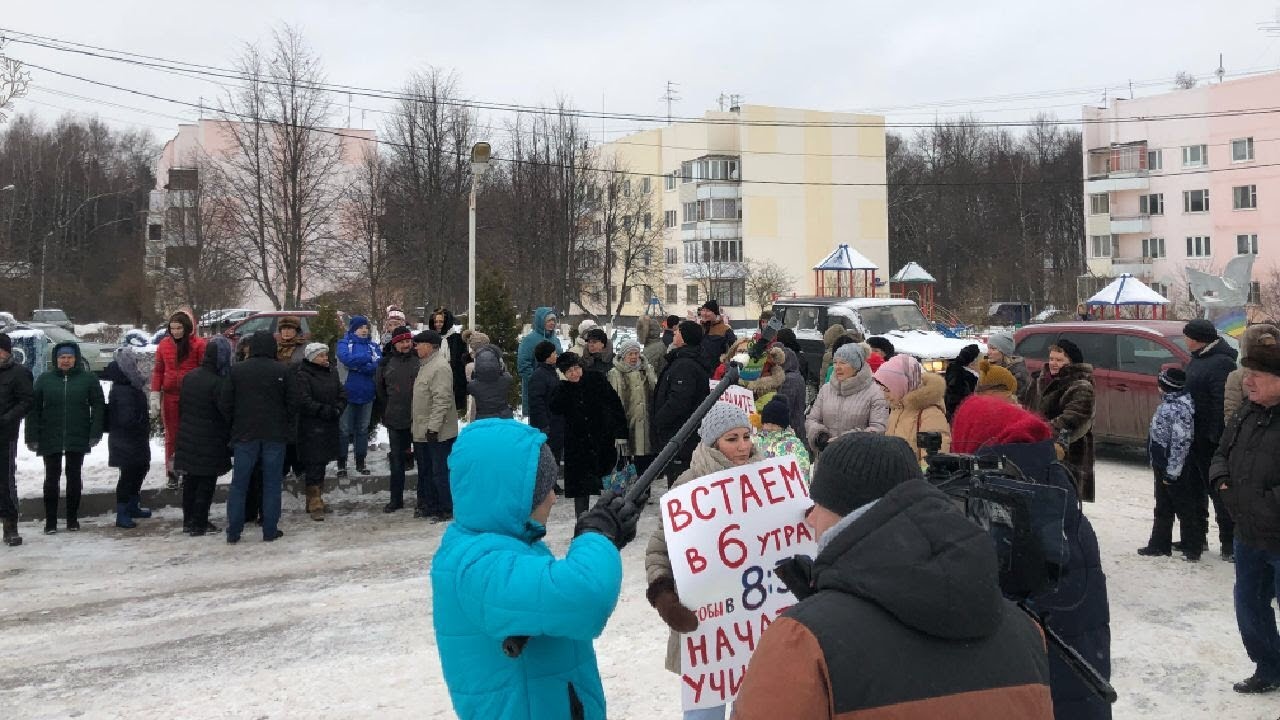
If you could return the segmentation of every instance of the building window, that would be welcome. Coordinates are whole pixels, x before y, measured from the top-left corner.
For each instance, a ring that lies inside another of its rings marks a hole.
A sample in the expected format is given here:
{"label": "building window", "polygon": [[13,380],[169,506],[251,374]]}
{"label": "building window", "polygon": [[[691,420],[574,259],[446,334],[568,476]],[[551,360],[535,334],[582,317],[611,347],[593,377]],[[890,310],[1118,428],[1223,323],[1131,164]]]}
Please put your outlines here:
{"label": "building window", "polygon": [[706,263],[739,262],[743,260],[741,239],[731,239],[727,240],[717,240],[685,241],[685,262],[689,264]]}
{"label": "building window", "polygon": [[705,199],[697,201],[698,208],[697,212],[699,220],[741,220],[741,208],[739,199]]}
{"label": "building window", "polygon": [[677,264],[678,260],[678,252],[676,248],[665,248],[665,256],[666,264],[671,265]]}
{"label": "building window", "polygon": [[682,184],[685,183],[689,183],[694,181],[694,169],[695,163],[691,161],[686,161],[681,164],[680,176]]}
{"label": "building window", "polygon": [[597,236],[603,235],[603,221],[599,220],[594,220],[592,224],[593,234]]}
{"label": "building window", "polygon": [[718,181],[736,181],[740,179],[738,158],[704,158],[693,161],[682,162],[681,173],[684,182],[703,181],[711,180]]}
{"label": "building window", "polygon": [[1182,163],[1183,167],[1202,167],[1207,165],[1207,145],[1203,145],[1182,146]]}
{"label": "building window", "polygon": [[622,194],[625,199],[631,197],[631,182],[630,178],[626,178],[622,184]]}
{"label": "building window", "polygon": [[695,305],[699,303],[699,286],[695,284],[691,284],[686,286],[686,303],[690,305]]}
{"label": "building window", "polygon": [[721,306],[734,307],[745,306],[745,282],[741,280],[715,280],[710,283],[710,292],[709,297],[715,299]]}
{"label": "building window", "polygon": [[1232,162],[1245,162],[1254,160],[1254,141],[1252,137],[1231,140],[1231,144]]}
{"label": "building window", "polygon": [[664,226],[667,228],[675,228],[678,222],[678,213],[674,210],[664,211]]}
{"label": "building window", "polygon": [[1183,192],[1184,204],[1184,213],[1201,213],[1209,211],[1209,189],[1202,190],[1192,190]]}
{"label": "building window", "polygon": [[618,288],[615,286],[608,286],[608,295],[610,304],[611,304],[617,301],[617,294]]}
{"label": "building window", "polygon": [[1237,246],[1237,255],[1258,254],[1258,240],[1256,234],[1240,234],[1236,236]]}
{"label": "building window", "polygon": [[148,228],[148,239],[152,241],[158,241],[162,240],[162,224],[150,224]]}
{"label": "building window", "polygon": [[1109,211],[1109,197],[1107,193],[1097,193],[1095,194],[1090,194],[1090,214],[1096,215],[1101,214],[1107,214]]}
{"label": "building window", "polygon": [[646,212],[643,218],[643,229],[647,231],[651,229],[652,225],[652,213]]}
{"label": "building window", "polygon": [[1261,298],[1260,281],[1251,281],[1250,283],[1247,303],[1255,305],[1261,304]]}
{"label": "building window", "polygon": [[1211,248],[1211,238],[1208,236],[1187,236],[1186,241],[1187,258],[1195,258],[1210,257],[1212,253]]}
{"label": "building window", "polygon": [[1090,237],[1090,257],[1097,258],[1109,258],[1113,256],[1113,248],[1112,237],[1109,235],[1096,235]]}
{"label": "building window", "polygon": [[1247,210],[1256,209],[1257,205],[1257,196],[1256,185],[1246,185],[1233,187],[1233,209],[1238,210]]}
{"label": "building window", "polygon": [[1139,197],[1140,209],[1140,213],[1146,215],[1164,215],[1163,193],[1157,193],[1155,194],[1143,195]]}
{"label": "building window", "polygon": [[651,177],[646,176],[642,178],[641,185],[641,192],[648,195],[652,190],[652,184]]}
{"label": "building window", "polygon": [[1163,169],[1162,156],[1162,150],[1152,150],[1147,152],[1148,170],[1151,171],[1159,171]]}
{"label": "building window", "polygon": [[1149,287],[1163,297],[1168,298],[1169,288],[1167,284],[1158,282],[1150,282]]}
{"label": "building window", "polygon": [[622,293],[622,302],[625,304],[631,303],[632,299],[632,287],[628,286],[623,288]]}
{"label": "building window", "polygon": [[1151,237],[1142,239],[1142,257],[1156,259],[1166,257],[1165,244],[1165,240],[1162,238]]}
{"label": "building window", "polygon": [[682,204],[683,210],[683,222],[688,223],[698,222],[699,218],[699,203],[695,201],[696,202],[687,202]]}
{"label": "building window", "polygon": [[675,284],[666,284],[666,304],[671,305],[678,303],[678,286]]}

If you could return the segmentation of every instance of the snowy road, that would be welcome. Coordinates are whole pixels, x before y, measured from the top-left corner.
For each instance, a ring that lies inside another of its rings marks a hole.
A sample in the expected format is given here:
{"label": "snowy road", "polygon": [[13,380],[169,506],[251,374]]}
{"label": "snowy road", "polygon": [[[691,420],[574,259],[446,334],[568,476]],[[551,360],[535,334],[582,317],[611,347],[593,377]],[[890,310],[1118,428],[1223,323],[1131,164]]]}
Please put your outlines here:
{"label": "snowy road", "polygon": [[[414,718],[451,716],[431,631],[427,566],[443,529],[402,512],[388,518],[378,511],[384,499],[365,498],[344,504],[323,524],[293,512],[282,524],[288,536],[273,545],[256,542],[249,532],[240,546],[227,546],[220,536],[194,539],[180,535],[177,510],[144,524],[145,534],[118,532],[105,517],[86,521],[84,532],[46,537],[34,533],[36,523],[23,523],[29,544],[0,554],[0,705],[14,718]],[[1097,527],[1110,584],[1115,684],[1121,695],[1116,718],[1274,718],[1280,714],[1280,696],[1251,698],[1235,695],[1229,685],[1252,672],[1237,637],[1231,606],[1232,567],[1211,556],[1196,566],[1177,559],[1147,560],[1134,555],[1150,528],[1149,476],[1140,462],[1110,459],[1098,463],[1099,502],[1086,509]],[[597,648],[613,718],[679,717],[676,680],[661,669],[666,632],[644,599],[642,540],[626,548],[623,597]],[[561,503],[552,516],[551,543],[560,551],[571,531],[571,504]],[[656,513],[651,508],[641,526],[641,536],[656,525]]]}

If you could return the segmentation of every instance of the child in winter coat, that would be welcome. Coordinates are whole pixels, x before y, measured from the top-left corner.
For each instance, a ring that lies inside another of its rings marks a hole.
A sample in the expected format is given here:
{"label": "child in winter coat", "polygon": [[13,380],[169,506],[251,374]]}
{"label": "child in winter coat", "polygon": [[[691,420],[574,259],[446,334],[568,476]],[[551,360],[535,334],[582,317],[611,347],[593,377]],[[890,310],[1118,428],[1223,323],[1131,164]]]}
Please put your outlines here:
{"label": "child in winter coat", "polygon": [[807,483],[809,478],[811,466],[810,454],[804,444],[790,427],[790,408],[786,399],[780,395],[775,395],[773,399],[765,405],[761,414],[761,431],[757,438],[757,444],[765,458],[773,458],[788,455],[795,455]]}
{"label": "child in winter coat", "polygon": [[468,421],[491,418],[512,419],[513,411],[508,400],[512,377],[503,364],[501,350],[495,345],[484,345],[476,351],[474,361],[471,365],[473,378],[467,383],[466,392],[470,397]]}
{"label": "child in winter coat", "polygon": [[[1183,469],[1192,443],[1194,427],[1194,405],[1189,393],[1184,390],[1186,375],[1181,369],[1169,368],[1159,374],[1158,384],[1163,394],[1163,400],[1154,413],[1149,430],[1148,454],[1154,472],[1155,504],[1153,526],[1150,538],[1146,546],[1137,550],[1140,556],[1168,556],[1172,554],[1172,529],[1176,517],[1183,539],[1195,538],[1198,526],[1196,492],[1197,488],[1186,487],[1182,480]],[[1199,559],[1199,546],[1194,542],[1184,545],[1183,552],[1188,560]]]}
{"label": "child in winter coat", "polygon": [[[108,437],[108,466],[120,469],[116,489],[116,527],[131,529],[136,527],[135,518],[149,518],[153,513],[140,507],[140,489],[149,469],[151,460],[149,439],[151,430],[147,395],[143,391],[147,380],[140,370],[132,347],[127,346],[117,349],[114,359],[105,370],[104,377],[113,383],[109,392],[106,416],[106,426]],[[176,428],[171,431],[177,438]]]}

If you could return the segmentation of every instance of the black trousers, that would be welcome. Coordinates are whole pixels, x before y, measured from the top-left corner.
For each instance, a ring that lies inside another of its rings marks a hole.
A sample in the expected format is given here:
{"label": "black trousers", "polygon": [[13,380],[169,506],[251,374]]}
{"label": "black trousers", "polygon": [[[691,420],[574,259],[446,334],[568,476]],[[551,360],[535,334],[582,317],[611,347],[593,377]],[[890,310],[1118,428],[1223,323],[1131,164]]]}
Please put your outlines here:
{"label": "black trousers", "polygon": [[[216,476],[195,475],[187,473],[183,475],[183,527],[206,528],[217,480]],[[261,487],[259,483],[259,505],[261,500]]]}
{"label": "black trousers", "polygon": [[1180,527],[1180,536],[1184,543],[1200,543],[1202,535],[1197,502],[1199,487],[1192,478],[1187,477],[1188,473],[1184,471],[1181,477],[1168,484],[1164,483],[1165,473],[1156,470],[1154,482],[1155,507],[1152,534],[1147,546],[1164,551],[1171,550],[1173,525],[1176,519]]}
{"label": "black trousers", "polygon": [[305,486],[308,487],[318,486],[323,487],[327,463],[312,463],[305,466],[304,476],[305,480]]}
{"label": "black trousers", "polygon": [[65,456],[66,488],[66,515],[69,521],[78,519],[78,509],[80,504],[82,489],[81,471],[85,453],[68,452],[47,455],[43,456],[45,467],[45,477],[43,491],[47,527],[53,527],[56,523],[61,477],[63,470],[63,462]]}
{"label": "black trousers", "polygon": [[140,494],[141,487],[149,470],[149,465],[139,465],[119,468],[119,476],[116,488],[116,503],[121,504],[130,502],[136,496]]}
{"label": "black trousers", "polygon": [[17,447],[16,441],[11,442],[0,440],[5,451],[0,468],[0,520],[18,520],[19,515],[16,495],[12,493],[10,489],[14,480],[15,462]]}
{"label": "black trousers", "polygon": [[[1220,497],[1219,490],[1212,485],[1209,472],[1213,457],[1217,450],[1217,443],[1199,440],[1193,442],[1183,479],[1196,481],[1195,489],[1197,504],[1197,515],[1200,527],[1198,537],[1202,547],[1208,547],[1208,525],[1210,500],[1213,506],[1217,525],[1220,545],[1225,548],[1232,548],[1234,540],[1234,523]],[[1193,477],[1188,477],[1188,473],[1192,473]]]}

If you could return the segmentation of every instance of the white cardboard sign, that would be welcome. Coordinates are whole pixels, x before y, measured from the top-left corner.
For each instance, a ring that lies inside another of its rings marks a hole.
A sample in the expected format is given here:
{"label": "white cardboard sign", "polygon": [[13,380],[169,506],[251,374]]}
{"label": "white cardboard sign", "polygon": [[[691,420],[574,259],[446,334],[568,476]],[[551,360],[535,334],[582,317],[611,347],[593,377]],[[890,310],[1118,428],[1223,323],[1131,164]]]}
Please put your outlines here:
{"label": "white cardboard sign", "polygon": [[[739,407],[749,415],[756,412],[755,403],[755,399],[753,391],[739,385],[731,385],[719,399],[719,402],[725,402]],[[714,390],[719,382],[712,380],[709,387]]]}

